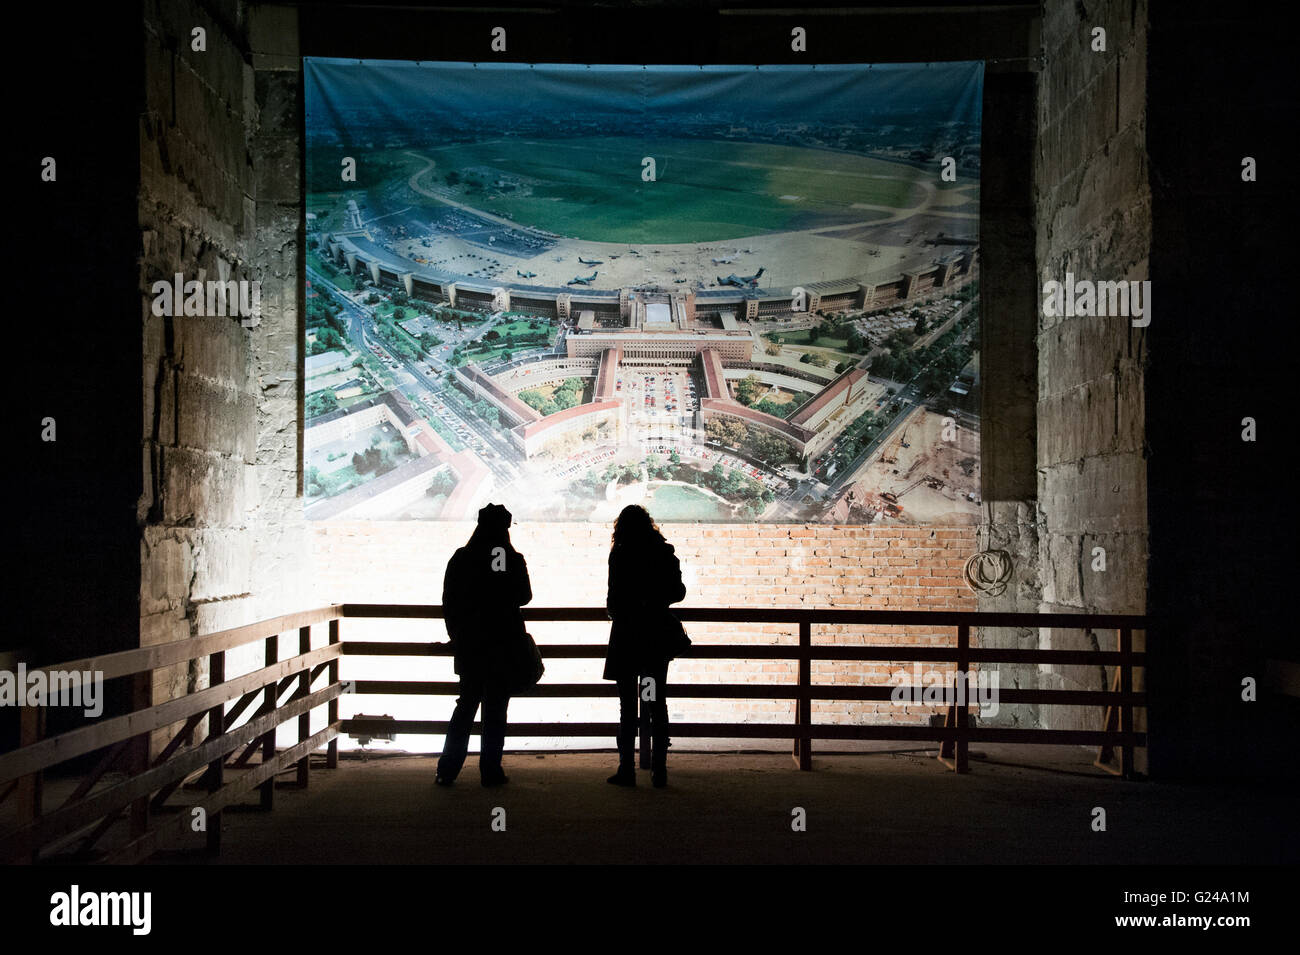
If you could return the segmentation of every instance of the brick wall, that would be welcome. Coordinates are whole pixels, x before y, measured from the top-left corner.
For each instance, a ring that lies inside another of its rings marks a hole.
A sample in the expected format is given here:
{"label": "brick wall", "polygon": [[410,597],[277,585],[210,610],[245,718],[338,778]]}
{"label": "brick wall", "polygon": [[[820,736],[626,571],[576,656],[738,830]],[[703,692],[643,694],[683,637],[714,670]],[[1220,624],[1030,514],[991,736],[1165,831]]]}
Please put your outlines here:
{"label": "brick wall", "polygon": [[[975,545],[976,527],[844,527],[666,524],[661,527],[680,558],[689,596],[680,606],[764,608],[820,607],[898,609],[975,609],[975,599],[962,582],[962,567]],[[439,603],[446,561],[471,533],[473,524],[454,522],[324,522],[311,526],[315,602]],[[521,524],[512,529],[512,540],[528,561],[536,606],[604,606],[610,526],[581,524]],[[671,682],[789,682],[795,680],[795,664],[781,661],[680,660],[670,670]],[[789,721],[793,704],[782,701],[676,700],[669,710],[674,721]],[[815,627],[815,643],[897,643],[901,646],[952,645],[952,628],[868,628]],[[827,701],[813,704],[813,719],[823,722],[924,722],[933,707]],[[732,625],[691,623],[687,629],[695,643],[794,644],[797,630],[789,625]],[[614,720],[616,703],[601,701],[519,701],[512,709],[512,719]],[[347,639],[446,640],[441,622],[346,621]],[[450,699],[345,698],[344,709],[416,719],[444,718]],[[827,662],[813,665],[814,683],[884,684],[901,664]],[[609,624],[535,624],[529,626],[539,642],[606,643]],[[600,660],[550,662],[547,681],[599,682]],[[407,661],[394,678],[452,679],[450,661]],[[349,657],[344,678],[381,678],[378,671]]]}

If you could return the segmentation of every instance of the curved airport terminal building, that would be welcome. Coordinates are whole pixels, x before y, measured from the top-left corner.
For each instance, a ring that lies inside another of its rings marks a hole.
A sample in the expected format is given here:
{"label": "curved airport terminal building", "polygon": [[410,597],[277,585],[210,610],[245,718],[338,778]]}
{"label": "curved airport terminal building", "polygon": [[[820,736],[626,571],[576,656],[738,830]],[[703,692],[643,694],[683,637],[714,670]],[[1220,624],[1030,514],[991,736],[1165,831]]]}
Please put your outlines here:
{"label": "curved airport terminal building", "polygon": [[[978,248],[972,245],[942,256],[925,267],[869,281],[854,279],[817,282],[791,288],[761,289],[743,282],[716,288],[666,287],[656,284],[610,289],[537,285],[452,273],[404,258],[380,244],[364,229],[313,233],[319,253],[347,273],[429,305],[482,313],[507,312],[558,325],[553,348],[486,368],[471,361],[452,368],[448,381],[474,401],[487,401],[498,413],[502,432],[521,460],[530,460],[559,438],[596,431],[601,444],[623,445],[636,438],[629,426],[630,400],[616,383],[624,371],[667,369],[689,372],[700,385],[691,423],[701,433],[714,421],[727,419],[785,441],[790,461],[806,462],[828,449],[845,427],[880,397],[882,387],[869,384],[865,358],[834,370],[782,362],[767,355],[759,330],[839,310],[877,311],[950,293],[977,275]],[[729,384],[751,375],[764,383],[811,396],[783,418],[752,408],[734,398]],[[590,385],[580,404],[545,414],[519,398],[520,392],[578,377]],[[439,449],[458,473],[469,462],[450,461],[449,449]],[[471,494],[463,503],[466,508],[478,500]]]}

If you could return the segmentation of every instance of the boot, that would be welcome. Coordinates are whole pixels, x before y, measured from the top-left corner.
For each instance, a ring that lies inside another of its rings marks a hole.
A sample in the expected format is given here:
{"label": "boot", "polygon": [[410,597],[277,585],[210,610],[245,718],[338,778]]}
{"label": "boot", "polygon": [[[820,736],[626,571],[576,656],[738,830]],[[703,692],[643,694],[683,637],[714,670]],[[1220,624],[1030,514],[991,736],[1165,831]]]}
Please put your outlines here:
{"label": "boot", "polygon": [[630,734],[626,735],[620,733],[617,739],[619,754],[619,766],[617,772],[608,778],[607,782],[611,784],[630,787],[636,785],[636,779],[634,753],[635,736]]}
{"label": "boot", "polygon": [[666,738],[657,738],[653,740],[652,757],[652,785],[656,788],[663,788],[667,785],[666,764],[667,749],[670,744]]}

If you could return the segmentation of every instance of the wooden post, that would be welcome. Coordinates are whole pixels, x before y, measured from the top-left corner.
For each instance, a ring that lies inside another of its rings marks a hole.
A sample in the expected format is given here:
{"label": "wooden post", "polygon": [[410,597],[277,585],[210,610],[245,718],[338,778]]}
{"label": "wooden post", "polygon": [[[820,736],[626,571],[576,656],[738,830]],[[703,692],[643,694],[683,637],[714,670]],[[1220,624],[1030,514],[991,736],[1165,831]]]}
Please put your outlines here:
{"label": "wooden post", "polygon": [[[1128,627],[1120,629],[1120,652],[1125,655],[1120,665],[1121,684],[1121,692],[1126,698],[1132,693],[1132,670],[1128,656],[1132,651],[1132,630]],[[1132,779],[1134,748],[1131,741],[1125,740],[1121,746],[1121,772],[1124,779]],[[1120,708],[1120,733],[1132,734],[1133,728],[1132,705],[1125,699]]]}
{"label": "wooden post", "polygon": [[[273,809],[274,799],[275,780],[273,775],[259,786],[260,807],[268,811]],[[262,737],[262,763],[269,763],[275,759],[276,731],[274,727]],[[270,666],[278,662],[278,634],[265,639],[264,665]],[[273,681],[264,689],[264,702],[268,712],[274,712],[278,705],[277,692],[277,683]]]}
{"label": "wooden post", "polygon": [[[305,753],[296,765],[297,773],[297,784],[303,788],[308,788],[310,773],[310,753]],[[298,742],[302,743],[310,737],[310,709],[298,717]],[[311,626],[299,627],[299,654],[305,654],[311,651]],[[310,695],[311,674],[309,667],[304,669],[299,678],[299,691],[302,696]]]}
{"label": "wooden post", "polygon": [[[327,759],[326,766],[330,769],[338,769],[338,739],[336,735],[327,745]],[[331,646],[340,642],[340,618],[335,618],[329,621],[328,641]],[[328,683],[333,685],[339,682],[339,660],[336,658],[328,663]],[[328,702],[328,721],[331,725],[339,720],[339,701],[336,697]]]}
{"label": "wooden post", "polygon": [[811,719],[811,623],[806,619],[799,622],[799,649],[795,725],[800,732],[794,741],[793,754],[796,767],[802,771],[810,771],[812,767],[811,758],[812,749],[810,733]]}
{"label": "wooden post", "polygon": [[[639,768],[644,769],[652,769],[652,739],[651,704],[643,698],[641,678],[639,676],[636,689],[638,701],[640,745],[639,750]],[[655,687],[656,695],[664,690],[660,687]]]}
{"label": "wooden post", "polygon": [[[132,712],[144,712],[152,707],[152,690],[153,670],[136,673],[132,678]],[[129,760],[129,772],[134,775],[148,771],[150,763],[150,732],[145,732],[133,738]],[[144,835],[148,828],[150,809],[150,800],[147,794],[132,803],[130,807],[130,832],[132,840]]]}
{"label": "wooden post", "polygon": [[[222,825],[222,814],[219,810],[206,820],[206,850],[212,855],[218,855],[221,847]],[[225,703],[212,707],[208,712],[208,740],[214,740],[225,733]],[[220,790],[224,784],[225,754],[211,761],[207,774],[209,791],[214,793]],[[217,686],[225,681],[225,651],[220,651],[209,656],[209,686]]]}
{"label": "wooden post", "polygon": [[[1121,775],[1122,767],[1117,770],[1112,764],[1114,757],[1114,748],[1110,742],[1103,742],[1098,749],[1098,753],[1094,766],[1114,775]],[[1111,733],[1118,729],[1119,719],[1118,705],[1112,703],[1103,708],[1102,732]],[[1121,691],[1121,676],[1122,666],[1117,665],[1110,684],[1110,692],[1117,694]],[[1116,645],[1117,651],[1121,643],[1121,639],[1117,630]]]}
{"label": "wooden post", "polygon": [[[961,693],[955,700],[956,727],[960,733],[969,729],[969,686],[966,678],[969,664],[970,628],[968,624],[958,624],[957,637],[957,668],[954,681],[955,688]],[[959,773],[969,772],[968,757],[969,744],[967,738],[959,737],[955,744],[954,770]]]}
{"label": "wooden post", "polygon": [[[33,822],[43,814],[43,771],[39,770],[17,780],[17,805],[18,821],[20,825]],[[43,707],[23,706],[19,709],[20,732],[19,747],[35,744],[43,737],[45,714]],[[25,852],[11,861],[18,864],[36,864],[41,847],[33,846],[30,852]]]}
{"label": "wooden post", "polygon": [[[955,750],[954,743],[951,739],[945,738],[940,741],[938,757],[940,761],[951,768],[955,768],[954,755]],[[943,724],[944,728],[956,726],[956,706],[948,706],[945,711]]]}

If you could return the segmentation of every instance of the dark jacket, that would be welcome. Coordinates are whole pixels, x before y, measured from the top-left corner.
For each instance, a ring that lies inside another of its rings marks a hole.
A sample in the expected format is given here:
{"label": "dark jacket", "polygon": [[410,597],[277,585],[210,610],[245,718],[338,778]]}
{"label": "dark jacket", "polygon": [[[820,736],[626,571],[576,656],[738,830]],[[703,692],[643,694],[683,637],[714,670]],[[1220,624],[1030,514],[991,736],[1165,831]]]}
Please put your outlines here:
{"label": "dark jacket", "polygon": [[525,630],[525,624],[519,608],[533,599],[525,558],[511,547],[506,547],[504,556],[494,558],[492,550],[466,546],[457,550],[447,565],[442,599],[446,629],[452,644],[456,673],[464,679],[493,680],[504,676],[506,651]]}
{"label": "dark jacket", "polygon": [[664,665],[691,644],[681,624],[668,606],[683,600],[686,594],[678,559],[671,544],[652,541],[639,547],[623,545],[612,548],[609,557],[607,611],[612,623],[603,677],[610,680],[634,678]]}

